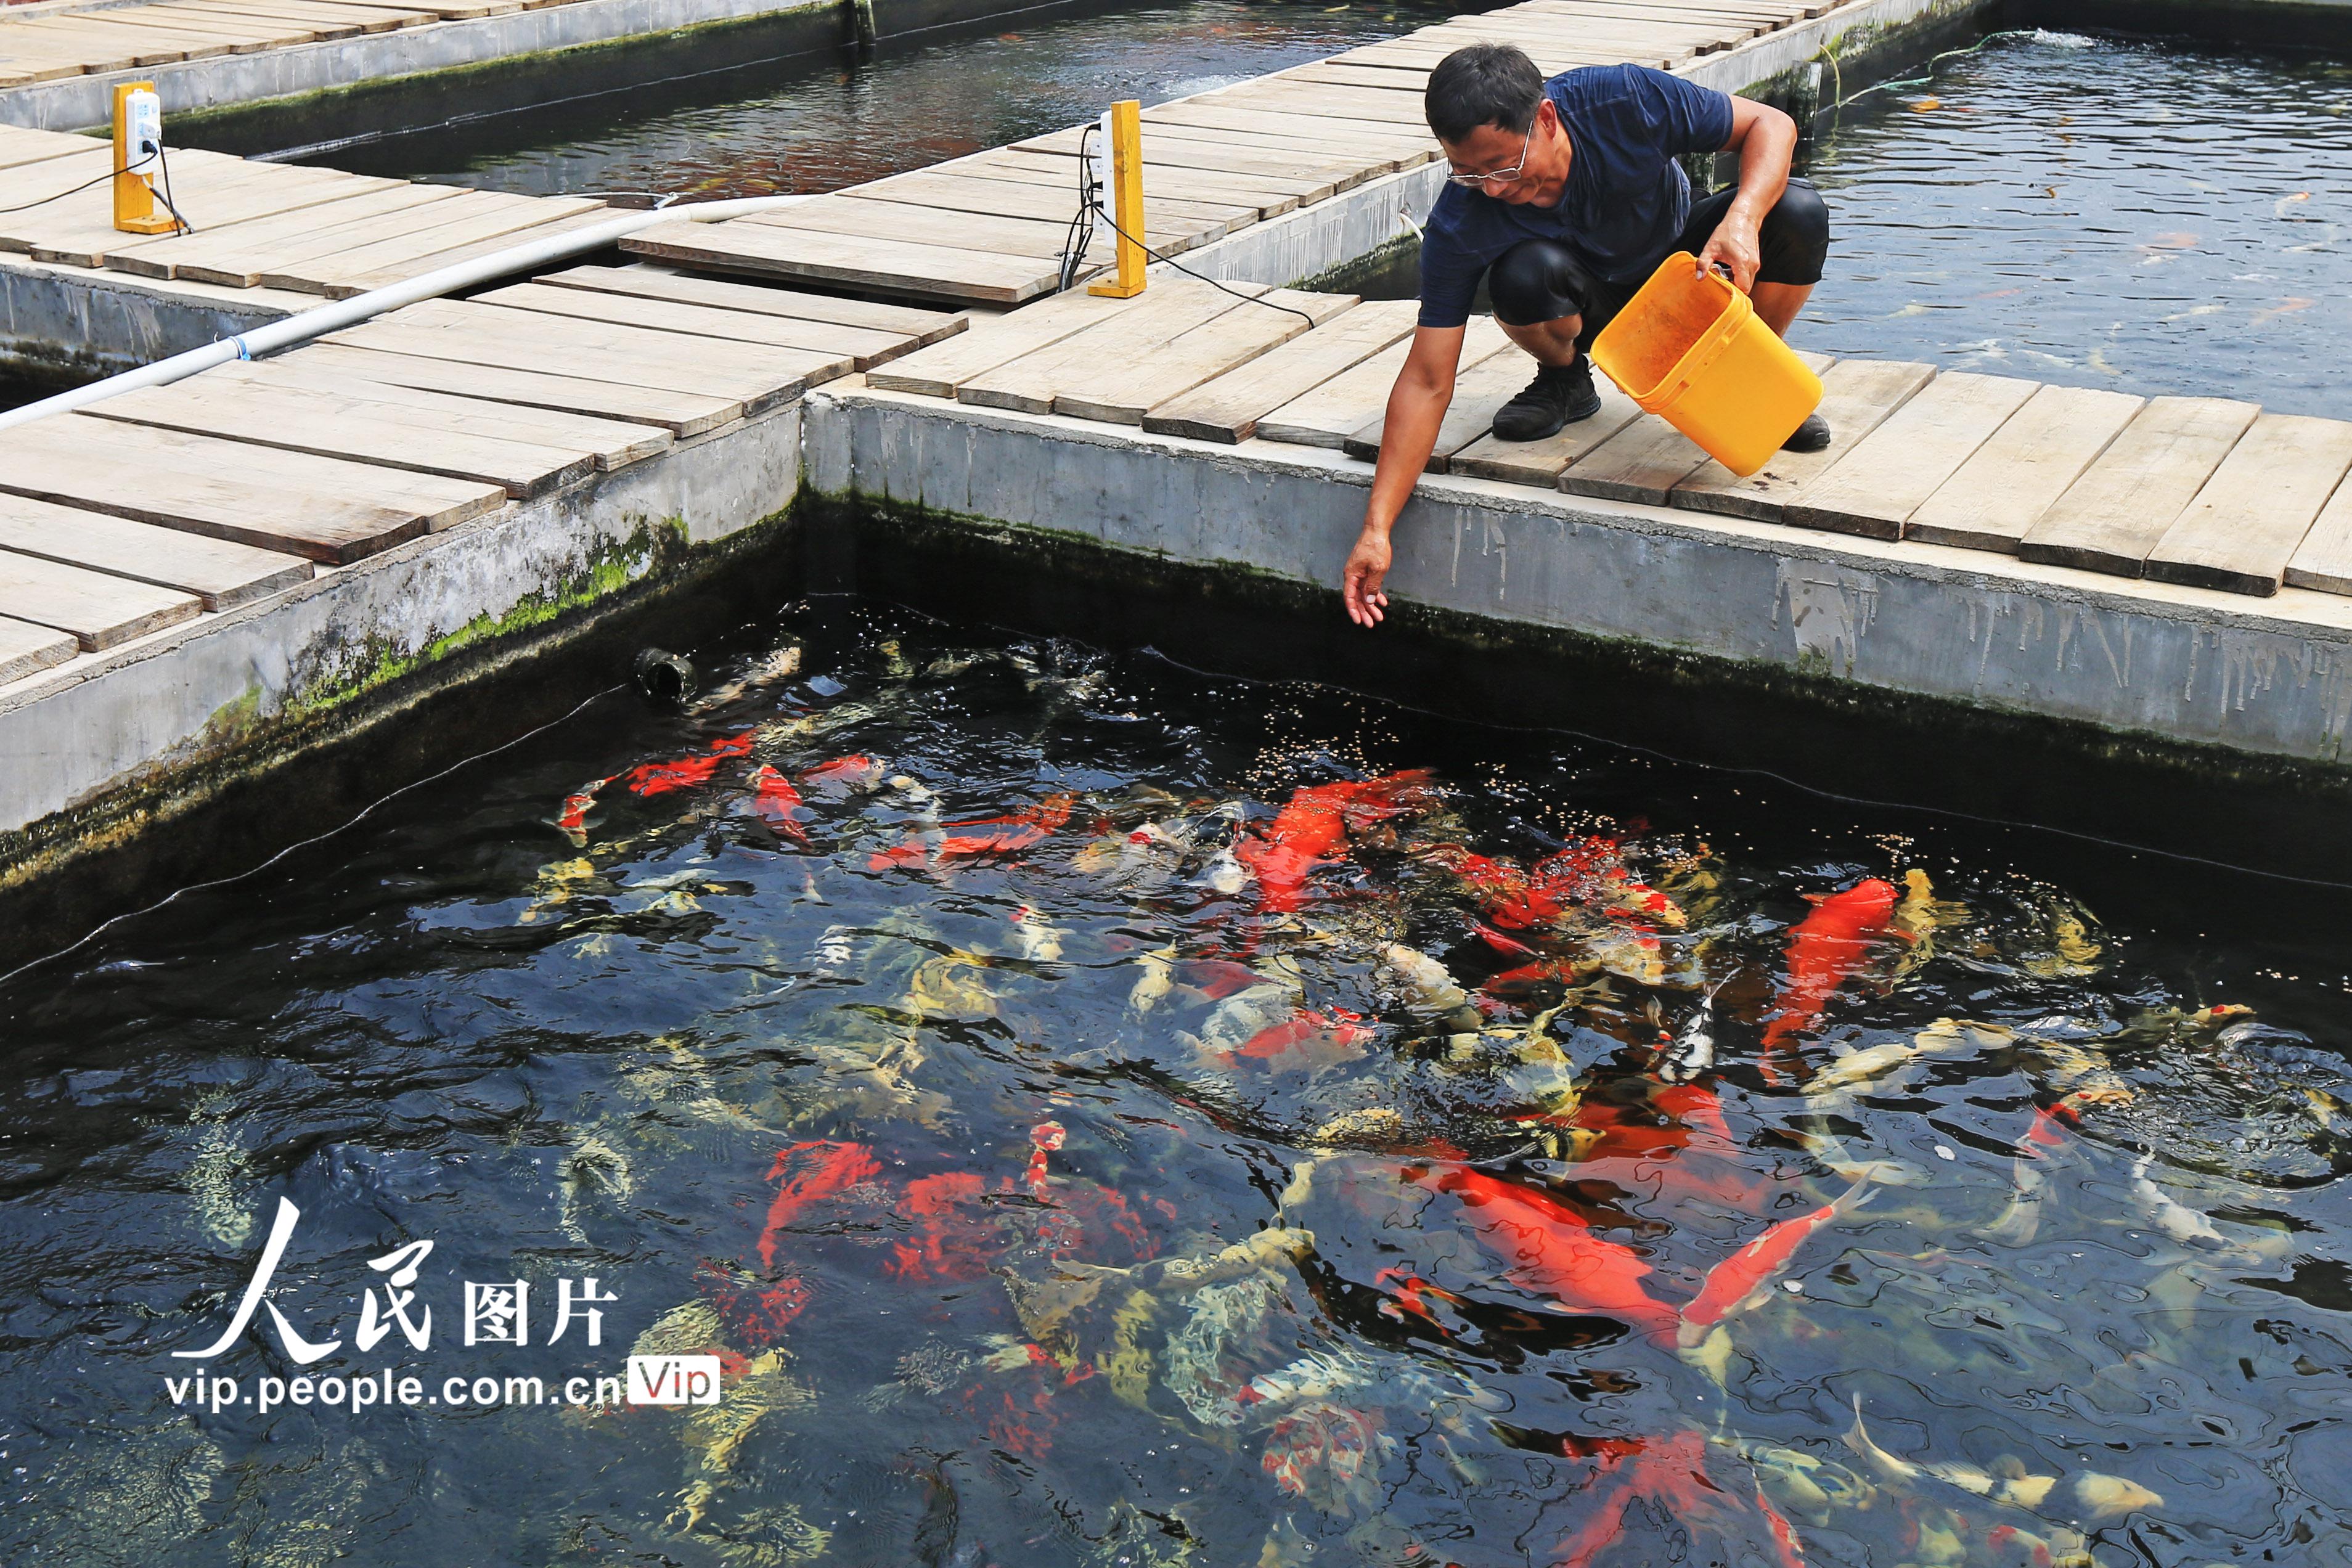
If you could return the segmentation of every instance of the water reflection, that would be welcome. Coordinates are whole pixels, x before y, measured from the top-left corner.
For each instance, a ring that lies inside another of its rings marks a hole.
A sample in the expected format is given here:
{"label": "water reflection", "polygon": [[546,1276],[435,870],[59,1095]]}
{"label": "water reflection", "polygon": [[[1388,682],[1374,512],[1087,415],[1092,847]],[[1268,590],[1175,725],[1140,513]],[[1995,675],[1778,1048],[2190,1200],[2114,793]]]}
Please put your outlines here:
{"label": "water reflection", "polygon": [[1920,358],[1941,365],[2142,394],[2179,393],[2252,398],[2284,413],[2352,417],[2352,392],[2332,368],[2334,348],[2352,322],[2344,242],[2352,220],[2352,189],[2341,173],[2352,147],[2352,68],[2323,60],[2272,58],[2039,32],[2001,37],[1938,64],[1923,80],[1867,94],[1821,135],[1809,171],[1830,200],[1839,227],[1831,276],[1809,310],[1801,342],[1824,353]]}
{"label": "water reflection", "polygon": [[[2351,1098],[2333,942],[2292,921],[2214,942],[2042,880],[2000,841],[1847,816],[1595,743],[1495,733],[1310,688],[1254,689],[1065,643],[1003,643],[875,612],[803,609],[689,713],[655,718],[615,697],[558,733],[415,795],[262,878],[183,900],[0,991],[16,1048],[0,1122],[7,1559],[84,1563],[1290,1563],[2214,1562],[2339,1539]],[[717,1357],[728,1391],[716,1407],[597,1409],[562,1392],[634,1353]],[[268,1300],[299,1335],[341,1348],[310,1365],[266,1313],[216,1362],[173,1360],[226,1328],[283,1198],[300,1209]],[[472,1343],[472,1283],[526,1286],[523,1344]],[[404,1249],[432,1240],[413,1283],[428,1343],[374,1321]],[[585,1279],[607,1294],[599,1348],[547,1336]],[[193,1371],[240,1383],[217,1410],[170,1389]],[[337,1404],[284,1394],[333,1377]]]}

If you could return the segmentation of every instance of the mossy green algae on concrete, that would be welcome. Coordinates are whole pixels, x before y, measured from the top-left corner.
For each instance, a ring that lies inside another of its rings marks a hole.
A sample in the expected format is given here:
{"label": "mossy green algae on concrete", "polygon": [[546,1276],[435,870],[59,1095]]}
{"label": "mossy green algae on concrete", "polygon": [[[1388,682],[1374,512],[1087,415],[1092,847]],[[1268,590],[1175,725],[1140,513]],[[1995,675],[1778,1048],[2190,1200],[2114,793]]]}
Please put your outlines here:
{"label": "mossy green algae on concrete", "polygon": [[280,711],[285,718],[297,721],[337,709],[358,697],[442,662],[467,649],[515,637],[551,622],[565,612],[588,606],[613,595],[660,568],[683,560],[687,548],[687,524],[681,517],[642,521],[626,537],[593,542],[583,563],[556,579],[523,594],[501,613],[482,612],[460,626],[409,646],[379,633],[356,642],[318,651],[290,684]]}

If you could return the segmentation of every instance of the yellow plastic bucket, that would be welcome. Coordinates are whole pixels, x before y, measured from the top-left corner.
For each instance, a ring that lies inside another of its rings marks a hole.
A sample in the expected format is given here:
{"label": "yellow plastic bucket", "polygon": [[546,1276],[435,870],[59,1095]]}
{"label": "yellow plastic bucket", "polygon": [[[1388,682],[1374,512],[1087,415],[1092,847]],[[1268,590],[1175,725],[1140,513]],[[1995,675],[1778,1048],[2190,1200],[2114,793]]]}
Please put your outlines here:
{"label": "yellow plastic bucket", "polygon": [[1822,382],[1754,312],[1748,297],[1713,271],[1699,277],[1693,255],[1679,251],[1667,258],[1592,342],[1591,358],[1638,406],[1668,421],[1735,474],[1745,478],[1761,468],[1824,395]]}

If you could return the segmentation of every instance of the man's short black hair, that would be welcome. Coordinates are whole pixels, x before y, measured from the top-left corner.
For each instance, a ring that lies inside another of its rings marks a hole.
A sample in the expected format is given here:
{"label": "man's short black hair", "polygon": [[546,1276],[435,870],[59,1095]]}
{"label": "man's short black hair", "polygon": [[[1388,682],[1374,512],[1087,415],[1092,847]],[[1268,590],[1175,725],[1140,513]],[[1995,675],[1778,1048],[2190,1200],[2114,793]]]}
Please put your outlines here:
{"label": "man's short black hair", "polygon": [[1458,144],[1482,125],[1495,125],[1513,133],[1524,133],[1530,129],[1544,91],[1544,78],[1529,57],[1517,47],[1500,44],[1474,44],[1454,51],[1440,62],[1427,80],[1424,98],[1425,117],[1433,133],[1445,144]]}

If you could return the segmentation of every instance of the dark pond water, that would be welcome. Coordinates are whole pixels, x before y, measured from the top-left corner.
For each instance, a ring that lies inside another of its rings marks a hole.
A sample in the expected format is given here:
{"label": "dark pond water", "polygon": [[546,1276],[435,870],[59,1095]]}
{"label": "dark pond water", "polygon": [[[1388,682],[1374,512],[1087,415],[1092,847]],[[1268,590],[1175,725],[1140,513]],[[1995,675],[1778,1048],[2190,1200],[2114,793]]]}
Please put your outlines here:
{"label": "dark pond water", "polygon": [[2255,399],[2284,412],[2352,417],[2352,385],[2341,373],[2341,347],[2352,317],[2352,66],[2037,33],[2000,37],[1971,54],[1945,58],[1920,81],[1874,92],[1848,106],[1815,145],[1809,172],[1830,196],[1838,228],[1832,274],[1815,300],[1801,341],[1822,352],[1913,356],[1943,365],[2140,393],[2217,394]]}
{"label": "dark pond water", "polygon": [[[2049,840],[1871,811],[1576,739],[1470,727],[1307,686],[1257,687],[1068,643],[1022,641],[831,600],[791,608],[688,713],[657,716],[617,694],[237,883],[190,894],[0,987],[10,1049],[0,1102],[0,1560],[83,1564],[1290,1564],[2342,1563],[2352,1375],[2352,1119],[2341,923],[2292,891],[2201,868],[2157,898],[2143,869],[2074,852],[2053,880]],[[632,1353],[717,1357],[726,1393],[715,1408],[578,1405]],[[231,1334],[266,1258],[269,1293]]]}
{"label": "dark pond water", "polygon": [[932,41],[888,42],[865,67],[798,58],[639,86],[553,109],[498,116],[320,153],[317,161],[358,172],[541,195],[577,192],[652,192],[708,197],[827,191],[1004,144],[1093,118],[1114,99],[1137,98],[1148,104],[1212,89],[1442,20],[1460,8],[1436,0],[1360,0],[1330,5],[1275,0],[1187,0],[1105,15],[1019,17],[1002,34],[947,34]]}

